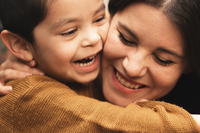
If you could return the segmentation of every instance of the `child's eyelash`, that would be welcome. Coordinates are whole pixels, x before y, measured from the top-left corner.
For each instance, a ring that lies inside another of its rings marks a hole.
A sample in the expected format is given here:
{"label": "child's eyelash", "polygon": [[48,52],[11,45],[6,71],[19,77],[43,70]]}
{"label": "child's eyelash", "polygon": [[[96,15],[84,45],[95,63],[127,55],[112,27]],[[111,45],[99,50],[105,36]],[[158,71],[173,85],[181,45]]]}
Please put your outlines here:
{"label": "child's eyelash", "polygon": [[170,60],[163,60],[158,57],[159,56],[154,55],[155,58],[158,63],[164,66],[168,66],[173,64],[176,63]]}
{"label": "child's eyelash", "polygon": [[62,32],[61,36],[63,36],[63,37],[72,35],[78,30],[76,29],[70,31],[69,32],[63,33]]}
{"label": "child's eyelash", "polygon": [[99,22],[103,20],[104,18],[105,20],[105,16],[103,16],[99,18],[94,22]]}
{"label": "child's eyelash", "polygon": [[119,37],[123,44],[124,43],[126,45],[136,45],[136,43],[131,41],[127,40],[121,32],[119,30]]}

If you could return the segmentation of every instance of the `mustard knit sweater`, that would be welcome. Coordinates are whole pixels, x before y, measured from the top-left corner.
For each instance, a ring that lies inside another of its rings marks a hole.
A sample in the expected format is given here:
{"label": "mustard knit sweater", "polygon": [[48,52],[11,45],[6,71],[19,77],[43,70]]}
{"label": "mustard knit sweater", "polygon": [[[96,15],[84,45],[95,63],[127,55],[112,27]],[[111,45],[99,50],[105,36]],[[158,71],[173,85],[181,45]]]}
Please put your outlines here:
{"label": "mustard knit sweater", "polygon": [[13,85],[13,91],[8,95],[0,97],[0,133],[45,133],[105,133],[120,132],[163,133],[183,133],[181,132],[190,133],[195,133],[199,132],[198,126],[188,112],[178,106],[162,102],[152,101],[139,103],[140,107],[134,104],[131,104],[125,108],[113,105],[109,103],[100,101],[79,95],[65,85],[55,80],[45,76],[33,75],[23,79],[10,81],[7,85]]}

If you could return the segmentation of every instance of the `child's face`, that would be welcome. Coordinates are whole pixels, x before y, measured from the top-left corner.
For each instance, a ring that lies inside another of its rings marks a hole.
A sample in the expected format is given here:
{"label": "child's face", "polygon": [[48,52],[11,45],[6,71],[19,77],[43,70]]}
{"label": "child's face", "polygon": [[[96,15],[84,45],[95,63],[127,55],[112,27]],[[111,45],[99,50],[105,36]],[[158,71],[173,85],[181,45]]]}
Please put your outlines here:
{"label": "child's face", "polygon": [[106,38],[109,25],[108,21],[105,17],[105,8],[102,0],[56,0],[50,5],[48,13],[46,17],[34,30],[35,43],[36,47],[33,51],[34,58],[37,62],[38,66],[37,67],[48,75],[62,82],[73,82],[86,83],[91,81],[95,79],[99,73],[100,65],[100,57],[99,52],[102,50],[103,44]]}

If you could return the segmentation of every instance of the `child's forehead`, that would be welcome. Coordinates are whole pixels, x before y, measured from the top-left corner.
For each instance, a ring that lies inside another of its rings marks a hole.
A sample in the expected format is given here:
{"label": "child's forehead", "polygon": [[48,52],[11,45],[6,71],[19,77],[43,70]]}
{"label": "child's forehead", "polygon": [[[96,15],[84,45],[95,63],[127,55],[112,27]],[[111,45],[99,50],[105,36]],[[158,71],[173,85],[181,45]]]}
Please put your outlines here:
{"label": "child's forehead", "polygon": [[57,12],[58,13],[62,13],[62,12],[67,14],[68,13],[73,14],[71,13],[75,14],[81,12],[83,14],[85,14],[91,12],[96,12],[94,11],[98,10],[99,6],[103,6],[105,7],[103,0],[91,0],[93,1],[89,0],[55,0],[49,4],[50,5],[46,7],[48,8],[47,10],[49,15],[49,13],[53,13]]}
{"label": "child's forehead", "polygon": [[88,5],[88,7],[91,7],[92,4],[94,6],[92,6],[94,9],[96,4],[101,4],[106,5],[103,3],[106,3],[102,0],[91,0],[93,1],[89,0],[49,0],[48,5],[47,3],[48,10],[52,8],[53,7],[55,7],[55,5],[64,5],[66,8],[66,10],[72,7],[73,7],[73,10],[80,10],[77,8],[84,5]]}
{"label": "child's forehead", "polygon": [[54,19],[71,18],[75,19],[90,17],[94,16],[99,12],[103,10],[105,10],[105,6],[103,0],[68,0],[54,0],[49,7],[48,12],[46,19]]}
{"label": "child's forehead", "polygon": [[67,24],[78,24],[82,23],[83,26],[83,22],[89,22],[93,19],[97,19],[98,18],[94,18],[100,15],[102,11],[105,11],[105,6],[103,0],[61,0],[53,0],[53,2],[49,6],[47,12],[47,14],[45,18],[42,22],[44,24],[50,28],[48,29],[56,29],[63,26]]}

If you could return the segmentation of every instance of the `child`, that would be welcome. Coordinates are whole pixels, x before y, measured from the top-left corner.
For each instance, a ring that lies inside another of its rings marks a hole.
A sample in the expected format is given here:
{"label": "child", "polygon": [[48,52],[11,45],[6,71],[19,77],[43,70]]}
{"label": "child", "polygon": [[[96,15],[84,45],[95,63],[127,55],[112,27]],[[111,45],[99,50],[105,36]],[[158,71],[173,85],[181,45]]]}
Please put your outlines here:
{"label": "child", "polygon": [[[142,130],[142,132],[167,131],[171,130],[176,131],[198,131],[196,124],[191,117],[190,114],[176,106],[157,102],[147,102],[139,105],[145,108],[132,104],[126,108],[114,106],[108,103],[100,102],[76,95],[76,93],[63,84],[57,81],[58,80],[64,83],[69,82],[88,83],[97,77],[100,68],[99,63],[99,53],[105,40],[108,27],[108,23],[105,19],[105,8],[101,0],[85,0],[80,4],[80,0],[64,0],[50,1],[31,0],[27,1],[23,0],[14,1],[2,0],[0,5],[2,5],[0,14],[4,28],[1,34],[1,38],[12,54],[25,61],[31,61],[33,58],[37,63],[37,67],[47,75],[56,79],[52,79],[46,76],[35,75],[19,80],[14,80],[8,83],[14,87],[12,92],[6,96],[0,98],[0,106],[5,108],[0,109],[1,118],[0,127],[0,132],[107,132],[116,131],[129,132]],[[178,119],[173,119],[174,112],[182,115],[178,120],[182,124],[170,124],[176,122]],[[153,126],[157,123],[164,123],[171,123],[160,129],[160,126]],[[162,114],[169,119],[161,118],[159,111],[164,110]],[[141,120],[140,116],[145,116],[145,119]],[[183,124],[185,127],[176,128]],[[83,107],[89,106],[90,110]],[[192,125],[188,129],[187,124]],[[130,115],[121,115],[127,113]],[[135,115],[137,111],[138,115]]]}
{"label": "child", "polygon": [[[81,6],[75,1],[60,1],[51,3],[46,0],[47,6],[41,2],[38,6],[36,1],[27,1],[28,6],[23,7],[26,1],[22,4],[19,4],[22,2],[11,2],[9,7],[1,10],[6,14],[1,17],[3,25],[5,30],[1,32],[2,40],[12,54],[24,61],[30,61],[34,58],[37,63],[37,67],[47,75],[53,77],[58,80],[65,83],[68,82],[73,82],[86,83],[95,79],[99,73],[100,65],[100,58],[99,54],[101,50],[107,34],[107,30],[109,25],[107,20],[105,17],[105,7],[102,0],[97,0],[87,5]],[[17,10],[7,17],[10,12],[16,9]],[[74,10],[74,7],[79,7],[79,10]]]}

